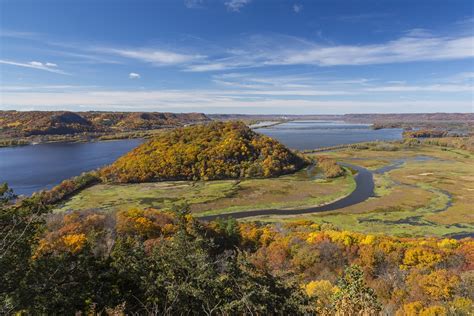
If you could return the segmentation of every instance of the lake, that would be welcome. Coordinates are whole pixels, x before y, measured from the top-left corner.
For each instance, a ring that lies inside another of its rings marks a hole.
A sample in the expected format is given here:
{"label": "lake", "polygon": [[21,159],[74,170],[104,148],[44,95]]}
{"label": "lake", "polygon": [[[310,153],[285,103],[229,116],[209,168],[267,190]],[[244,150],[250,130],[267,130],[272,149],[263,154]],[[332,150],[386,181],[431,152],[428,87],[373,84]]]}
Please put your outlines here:
{"label": "lake", "polygon": [[[78,175],[82,172],[92,170],[110,163],[139,144],[144,140],[132,139],[122,140],[85,143],[55,143],[6,148],[0,148],[0,182],[8,182],[17,194],[23,194],[28,195],[39,190],[53,187],[65,179]],[[401,138],[402,129],[392,129],[372,130],[368,124],[351,124],[342,122],[316,121],[293,121],[265,128],[260,128],[255,131],[275,138],[291,148],[300,150],[331,146],[350,143],[378,140],[393,140]]]}

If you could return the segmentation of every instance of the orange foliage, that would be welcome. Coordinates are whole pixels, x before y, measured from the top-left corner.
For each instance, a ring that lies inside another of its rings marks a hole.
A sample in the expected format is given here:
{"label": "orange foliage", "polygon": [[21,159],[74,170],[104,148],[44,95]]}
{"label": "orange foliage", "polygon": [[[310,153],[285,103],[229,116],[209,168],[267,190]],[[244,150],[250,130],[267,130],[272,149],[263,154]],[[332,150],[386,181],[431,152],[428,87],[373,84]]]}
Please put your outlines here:
{"label": "orange foliage", "polygon": [[184,180],[240,178],[245,177],[269,177],[294,172],[305,164],[304,160],[290,151],[280,143],[266,136],[257,134],[242,122],[217,122],[177,129],[161,134],[148,142],[138,147],[101,171],[102,178],[107,181],[118,182],[141,182],[167,180]]}

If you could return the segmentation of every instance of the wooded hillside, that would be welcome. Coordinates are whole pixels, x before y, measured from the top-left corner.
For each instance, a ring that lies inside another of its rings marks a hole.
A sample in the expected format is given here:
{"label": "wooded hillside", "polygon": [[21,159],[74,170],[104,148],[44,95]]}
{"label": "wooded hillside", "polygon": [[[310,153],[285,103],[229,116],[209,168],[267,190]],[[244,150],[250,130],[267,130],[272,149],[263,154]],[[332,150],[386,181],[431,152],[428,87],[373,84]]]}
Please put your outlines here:
{"label": "wooded hillside", "polygon": [[214,122],[209,124],[180,128],[160,135],[120,158],[113,164],[103,169],[101,173],[105,181],[125,183],[130,182],[145,182],[165,180],[203,180],[250,177],[270,177],[293,172],[301,168],[305,163],[303,159],[295,154],[278,142],[266,136],[258,134],[253,131],[242,122]]}
{"label": "wooded hillside", "polygon": [[5,137],[25,137],[37,135],[61,135],[93,132],[96,133],[111,133],[140,130],[155,129],[166,127],[182,126],[187,124],[208,121],[209,119],[203,113],[165,113],[151,112],[147,113],[141,112],[79,112],[57,111],[0,111],[0,136]]}

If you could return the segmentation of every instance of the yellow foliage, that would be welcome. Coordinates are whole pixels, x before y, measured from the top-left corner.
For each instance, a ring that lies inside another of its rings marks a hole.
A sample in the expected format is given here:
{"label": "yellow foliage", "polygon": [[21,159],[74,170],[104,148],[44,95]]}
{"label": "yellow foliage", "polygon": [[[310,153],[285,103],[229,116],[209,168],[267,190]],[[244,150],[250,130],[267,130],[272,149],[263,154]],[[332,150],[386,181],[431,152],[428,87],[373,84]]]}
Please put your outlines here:
{"label": "yellow foliage", "polygon": [[457,240],[453,239],[444,239],[437,243],[437,245],[441,248],[454,249],[458,247],[459,247],[459,243]]}
{"label": "yellow foliage", "polygon": [[442,269],[433,272],[428,275],[420,277],[418,281],[420,286],[426,294],[437,300],[447,300],[451,298],[455,290],[459,283],[459,279],[457,276],[450,273],[446,270]]}
{"label": "yellow foliage", "polygon": [[416,248],[411,248],[406,251],[403,260],[403,264],[401,267],[402,269],[406,269],[410,267],[427,268],[431,267],[435,265],[440,262],[442,258],[441,255],[427,248],[415,247]]}
{"label": "yellow foliage", "polygon": [[371,245],[375,242],[376,238],[374,235],[367,235],[360,243],[364,245]]}
{"label": "yellow foliage", "polygon": [[141,231],[147,231],[153,228],[153,224],[150,220],[145,217],[139,217],[135,219],[135,226],[136,230]]}
{"label": "yellow foliage", "polygon": [[312,232],[310,234],[309,232],[307,239],[305,240],[309,243],[312,243],[318,240],[319,240],[319,236],[322,234],[319,232]]}
{"label": "yellow foliage", "polygon": [[423,308],[423,304],[419,301],[415,301],[415,302],[408,303],[404,305],[403,306],[400,310],[397,311],[396,316],[415,316],[419,315],[419,314]]}
{"label": "yellow foliage", "polygon": [[351,246],[360,242],[362,235],[353,232],[345,231],[340,232],[336,231],[328,231],[327,233],[332,241],[337,243],[341,243],[346,246]]}
{"label": "yellow foliage", "polygon": [[446,310],[443,306],[436,305],[434,306],[428,307],[422,310],[419,314],[419,316],[443,316],[447,315],[447,311]]}
{"label": "yellow foliage", "polygon": [[102,169],[100,173],[104,180],[112,182],[145,182],[167,180],[202,180],[275,176],[296,171],[305,165],[306,161],[292,152],[280,143],[266,136],[257,134],[242,122],[228,121],[230,122],[218,122],[175,129],[161,134],[136,148],[120,158],[111,165]]}
{"label": "yellow foliage", "polygon": [[332,285],[330,281],[326,280],[315,280],[317,281],[312,281],[306,284],[304,287],[306,294],[310,297],[316,297],[318,298],[327,297],[335,293],[336,288]]}
{"label": "yellow foliage", "polygon": [[310,225],[310,228],[317,230],[320,230],[321,226],[319,224],[315,223],[314,223]]}
{"label": "yellow foliage", "polygon": [[473,310],[474,312],[474,303],[471,299],[463,297],[456,297],[458,298],[454,299],[452,303],[450,304],[451,308],[456,315],[458,314],[463,315],[469,315]]}
{"label": "yellow foliage", "polygon": [[65,246],[70,252],[75,253],[79,252],[83,247],[85,244],[87,239],[85,234],[81,233],[82,234],[72,234],[66,235],[62,237],[62,240]]}
{"label": "yellow foliage", "polygon": [[260,242],[265,245],[270,243],[272,241],[275,234],[269,227],[264,227],[260,236]]}
{"label": "yellow foliage", "polygon": [[8,123],[6,126],[10,128],[13,127],[17,127],[21,125],[22,125],[22,123],[18,121],[14,121],[16,122]]}
{"label": "yellow foliage", "polygon": [[383,240],[378,244],[378,248],[386,254],[390,254],[390,253],[399,251],[399,250],[401,247],[402,246],[398,243],[391,240]]}
{"label": "yellow foliage", "polygon": [[437,305],[431,306],[425,308],[421,301],[416,301],[404,305],[401,309],[396,312],[396,316],[444,316],[448,314],[446,310],[443,306]]}

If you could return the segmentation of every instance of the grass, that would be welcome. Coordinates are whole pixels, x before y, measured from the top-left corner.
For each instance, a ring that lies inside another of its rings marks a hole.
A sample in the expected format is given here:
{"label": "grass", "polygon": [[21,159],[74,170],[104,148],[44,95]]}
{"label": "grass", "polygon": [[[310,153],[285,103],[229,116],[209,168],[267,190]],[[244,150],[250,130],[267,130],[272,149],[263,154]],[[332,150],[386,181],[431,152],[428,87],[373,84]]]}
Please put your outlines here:
{"label": "grass", "polygon": [[296,216],[268,216],[249,219],[272,222],[279,221],[291,221],[303,219],[312,220],[318,223],[329,223],[341,228],[354,231],[379,233],[403,236],[434,236],[453,235],[466,233],[474,234],[474,157],[471,153],[461,150],[443,149],[439,147],[423,145],[411,148],[400,147],[397,151],[386,151],[360,150],[347,149],[323,153],[341,161],[363,166],[371,170],[376,170],[382,167],[387,166],[400,159],[405,159],[404,163],[397,168],[386,173],[374,175],[375,185],[375,197],[361,203],[346,208],[331,212]]}
{"label": "grass", "polygon": [[355,181],[351,175],[329,180],[322,178],[317,170],[310,170],[306,169],[292,175],[288,175],[275,178],[265,179],[206,181],[193,182],[189,181],[181,181],[120,185],[100,184],[84,190],[67,201],[56,210],[58,211],[96,209],[107,211],[113,211],[130,208],[148,208],[169,209],[178,204],[187,203],[193,213],[197,216],[226,213],[244,210],[253,210],[271,208],[299,208],[327,203],[345,196],[355,189]]}
{"label": "grass", "polygon": [[[346,230],[406,236],[443,236],[474,233],[474,156],[469,152],[457,149],[449,149],[427,145],[421,145],[414,147],[404,147],[399,144],[397,150],[385,151],[378,151],[367,149],[345,149],[321,153],[321,155],[334,157],[337,161],[363,166],[373,171],[403,161],[396,168],[383,173],[374,173],[375,187],[375,196],[361,203],[335,211],[322,213],[290,216],[270,216],[247,218],[248,222],[255,220],[267,222],[290,221],[305,219],[321,223],[329,223]],[[200,216],[263,209],[295,209],[327,203],[338,199],[350,193],[356,187],[352,175],[330,180],[325,180],[318,169],[301,171],[292,175],[269,179],[263,179],[198,182],[167,182],[123,185],[97,185],[81,192],[59,207],[58,211],[73,209],[100,209],[106,211],[112,211],[134,207],[168,209],[184,202],[190,205],[190,209],[196,216]]]}

